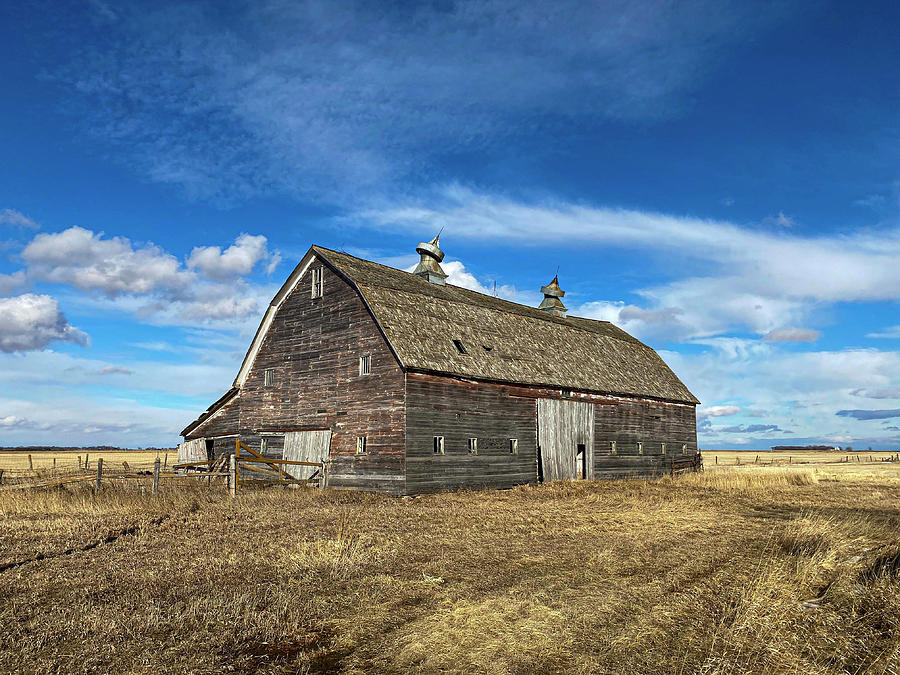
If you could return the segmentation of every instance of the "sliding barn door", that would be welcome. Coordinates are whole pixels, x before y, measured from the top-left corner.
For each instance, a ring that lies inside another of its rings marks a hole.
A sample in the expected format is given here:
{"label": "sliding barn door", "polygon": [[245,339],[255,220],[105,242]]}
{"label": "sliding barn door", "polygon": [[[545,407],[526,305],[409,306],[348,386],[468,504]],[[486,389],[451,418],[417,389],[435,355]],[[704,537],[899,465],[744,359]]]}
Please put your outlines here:
{"label": "sliding barn door", "polygon": [[[328,459],[330,452],[331,430],[319,430],[316,431],[285,432],[284,441],[283,459],[287,460],[319,463]],[[309,478],[317,469],[312,466],[297,466],[285,465],[285,471],[297,479]]]}
{"label": "sliding barn door", "polygon": [[594,407],[592,403],[566,400],[537,399],[538,443],[540,451],[541,473],[543,481],[560,480],[570,480],[593,477]]}

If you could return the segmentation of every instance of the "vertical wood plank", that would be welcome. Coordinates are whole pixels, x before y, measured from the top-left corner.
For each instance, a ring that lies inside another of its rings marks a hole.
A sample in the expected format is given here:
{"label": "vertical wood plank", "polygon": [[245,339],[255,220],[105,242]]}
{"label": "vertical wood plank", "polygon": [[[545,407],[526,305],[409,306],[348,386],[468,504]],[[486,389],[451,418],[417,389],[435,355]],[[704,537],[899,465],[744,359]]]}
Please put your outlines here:
{"label": "vertical wood plank", "polygon": [[237,463],[235,453],[229,456],[229,491],[231,496],[235,498],[237,491]]}

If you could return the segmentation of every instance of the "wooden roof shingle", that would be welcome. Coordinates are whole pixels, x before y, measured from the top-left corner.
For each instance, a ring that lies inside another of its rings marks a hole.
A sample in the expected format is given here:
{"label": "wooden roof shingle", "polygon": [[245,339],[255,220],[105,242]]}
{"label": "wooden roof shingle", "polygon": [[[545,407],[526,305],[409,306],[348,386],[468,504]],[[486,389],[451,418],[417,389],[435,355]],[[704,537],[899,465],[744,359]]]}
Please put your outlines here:
{"label": "wooden roof shingle", "polygon": [[[558,318],[540,310],[455,286],[433,284],[413,274],[315,245],[312,250],[358,287],[405,368],[477,379],[604,393],[647,397],[687,403],[700,403],[654,350],[609,322],[577,317]],[[453,341],[458,340],[465,350],[463,354]]]}

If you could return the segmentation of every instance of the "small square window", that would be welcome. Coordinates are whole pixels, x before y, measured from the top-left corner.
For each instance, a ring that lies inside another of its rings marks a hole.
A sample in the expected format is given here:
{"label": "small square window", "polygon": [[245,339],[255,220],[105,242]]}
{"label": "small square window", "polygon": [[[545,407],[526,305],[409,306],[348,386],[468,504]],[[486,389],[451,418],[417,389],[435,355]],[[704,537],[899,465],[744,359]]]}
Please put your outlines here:
{"label": "small square window", "polygon": [[264,387],[270,387],[274,386],[275,382],[275,368],[267,368],[264,372]]}
{"label": "small square window", "polygon": [[357,454],[367,454],[367,436],[357,436]]}
{"label": "small square window", "polygon": [[478,439],[476,438],[469,438],[467,446],[469,454],[473,455],[477,455],[477,451]]}
{"label": "small square window", "polygon": [[667,444],[663,443],[661,445],[661,453],[664,457],[666,454],[666,445]]}
{"label": "small square window", "polygon": [[361,376],[365,375],[369,375],[371,372],[371,355],[365,355],[360,357],[359,362],[359,373]]}
{"label": "small square window", "polygon": [[643,455],[644,453],[643,448],[643,444],[642,442],[638,442],[637,445],[638,453],[639,455]]}
{"label": "small square window", "polygon": [[614,439],[613,441],[610,441],[610,451],[612,455],[616,455],[617,453],[617,443]]}
{"label": "small square window", "polygon": [[461,340],[457,339],[454,339],[453,342],[456,348],[460,354],[464,355],[468,353],[466,349]]}
{"label": "small square window", "polygon": [[433,454],[444,454],[444,436],[433,436]]}
{"label": "small square window", "polygon": [[262,437],[260,443],[260,454],[266,455],[265,454],[268,449],[268,439],[264,437]]}
{"label": "small square window", "polygon": [[512,438],[514,439],[509,439],[509,450],[510,454],[518,455],[518,439]]}
{"label": "small square window", "polygon": [[312,269],[311,280],[311,298],[319,298],[323,296],[324,276],[324,268],[320,266]]}

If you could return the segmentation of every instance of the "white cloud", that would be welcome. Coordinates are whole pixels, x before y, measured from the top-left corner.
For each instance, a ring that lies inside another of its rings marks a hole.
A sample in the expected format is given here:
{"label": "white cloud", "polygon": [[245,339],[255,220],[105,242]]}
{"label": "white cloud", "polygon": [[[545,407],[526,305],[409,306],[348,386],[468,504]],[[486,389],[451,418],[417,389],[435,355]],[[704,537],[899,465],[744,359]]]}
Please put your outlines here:
{"label": "white cloud", "polygon": [[718,335],[740,328],[763,335],[803,323],[815,308],[837,302],[900,300],[900,267],[893,263],[900,254],[900,230],[850,232],[842,235],[810,237],[782,232],[775,234],[726,222],[684,216],[556,202],[526,203],[457,186],[447,186],[424,202],[361,211],[357,221],[385,229],[422,232],[444,227],[456,237],[482,241],[515,241],[519,245],[537,245],[567,241],[574,245],[597,245],[649,252],[679,262],[679,280],[638,290],[649,306],[619,305],[619,313],[614,315],[615,303],[586,303],[579,311],[611,318],[641,335],[663,335],[673,340]]}
{"label": "white cloud", "polygon": [[131,375],[135,372],[124,367],[118,366],[108,365],[101,368],[98,372],[99,375],[112,375],[116,374]]}
{"label": "white cloud", "polygon": [[821,336],[821,332],[812,329],[792,328],[783,328],[770,331],[765,334],[763,339],[770,342],[792,342],[809,343],[816,342]]}
{"label": "white cloud", "polygon": [[146,293],[157,290],[180,292],[190,284],[191,276],[184,271],[175,257],[152,245],[135,248],[127,238],[121,237],[104,238],[102,233],[96,233],[80,227],[73,227],[58,233],[37,235],[21,254],[28,265],[28,275],[39,280],[71,285],[82,290],[97,290],[111,296],[126,293]]}
{"label": "white cloud", "polygon": [[7,295],[17,288],[22,287],[26,282],[25,271],[19,270],[11,274],[0,274],[0,295]]}
{"label": "white cloud", "polygon": [[269,258],[275,259],[268,253],[266,237],[261,235],[240,234],[233,245],[223,251],[219,246],[194,247],[187,261],[187,268],[199,270],[206,277],[216,280],[226,280],[250,274],[259,261]]}
{"label": "white cloud", "polygon": [[16,210],[7,208],[0,210],[0,225],[9,225],[15,227],[27,229],[38,229],[40,226],[33,220],[24,214]]}
{"label": "white cloud", "polygon": [[[548,138],[576,120],[587,125],[610,119],[644,120],[678,115],[687,94],[720,62],[716,57],[791,10],[773,7],[757,13],[741,3],[700,0],[676,5],[665,0],[595,3],[559,0],[550,7],[536,0],[470,0],[404,9],[374,3],[258,1],[216,18],[196,3],[123,11],[102,52],[85,51],[62,76],[82,104],[91,131],[120,144],[130,165],[155,180],[183,185],[194,194],[231,198],[268,191],[345,191],[417,173],[435,152],[504,143],[512,133]],[[552,121],[562,111],[563,122]]]}
{"label": "white cloud", "polygon": [[84,346],[88,345],[90,341],[88,335],[70,324],[60,310],[56,300],[48,295],[25,294],[20,296],[0,299],[0,352],[22,352],[42,349],[54,341],[70,342]]}
{"label": "white cloud", "polygon": [[867,334],[867,337],[871,338],[890,339],[900,339],[900,325],[889,327],[882,331]]}
{"label": "white cloud", "polygon": [[[900,352],[861,349],[827,350],[812,352],[783,352],[778,344],[758,341],[741,341],[735,338],[719,338],[709,341],[711,349],[700,353],[662,352],[664,358],[698,398],[711,404],[739,405],[741,411],[732,416],[735,424],[757,424],[759,416],[752,410],[766,410],[764,423],[793,431],[796,437],[814,441],[839,436],[872,439],[872,443],[890,437],[877,425],[879,421],[836,416],[837,411],[860,408],[859,390],[887,390],[900,380]],[[707,447],[716,438],[714,429],[708,428],[700,433]]]}
{"label": "white cloud", "polygon": [[715,406],[701,406],[698,412],[698,418],[730,416],[735,415],[741,411],[740,406],[730,405],[719,405]]}
{"label": "white cloud", "polygon": [[217,322],[242,319],[255,316],[275,292],[269,287],[249,283],[240,277],[251,273],[259,262],[268,259],[271,265],[280,261],[280,256],[268,252],[265,236],[241,234],[224,252],[219,246],[195,247],[184,265],[174,256],[153,244],[138,246],[126,237],[108,237],[81,227],[72,227],[61,232],[37,235],[24,249],[22,256],[27,265],[26,274],[28,279],[68,285],[80,290],[100,294],[101,298],[84,297],[71,299],[72,303],[117,309],[134,313],[138,318],[165,323]]}

